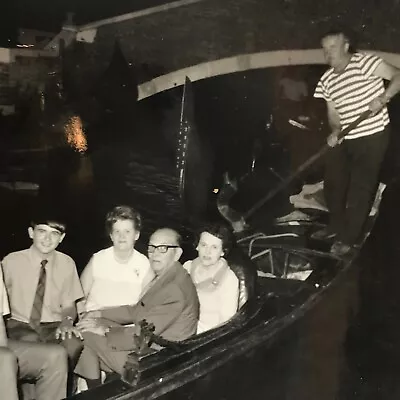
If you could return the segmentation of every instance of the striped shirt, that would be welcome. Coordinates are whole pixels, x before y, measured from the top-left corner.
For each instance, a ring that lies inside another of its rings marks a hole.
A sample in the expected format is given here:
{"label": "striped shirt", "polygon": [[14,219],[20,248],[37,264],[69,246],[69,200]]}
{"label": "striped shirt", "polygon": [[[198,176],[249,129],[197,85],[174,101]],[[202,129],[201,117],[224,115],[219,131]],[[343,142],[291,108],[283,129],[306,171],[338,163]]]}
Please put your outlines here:
{"label": "striped shirt", "polygon": [[[383,60],[379,57],[371,54],[354,53],[344,71],[336,73],[332,67],[324,73],[317,85],[314,95],[317,98],[322,98],[329,102],[333,102],[340,118],[341,128],[344,129],[352,122],[358,118],[363,112],[368,110],[368,106],[372,100],[385,93],[385,89],[383,79],[372,74]],[[389,123],[389,117],[387,107],[383,107],[383,109],[375,115],[366,119],[362,122],[347,135],[345,139],[353,139],[370,135],[382,131]]]}

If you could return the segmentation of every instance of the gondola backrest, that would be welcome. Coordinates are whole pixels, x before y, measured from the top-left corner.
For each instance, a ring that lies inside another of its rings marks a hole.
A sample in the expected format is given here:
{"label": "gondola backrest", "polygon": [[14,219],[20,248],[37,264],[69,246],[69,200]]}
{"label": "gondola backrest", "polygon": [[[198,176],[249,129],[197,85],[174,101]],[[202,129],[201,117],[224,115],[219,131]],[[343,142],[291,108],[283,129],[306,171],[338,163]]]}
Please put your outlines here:
{"label": "gondola backrest", "polygon": [[235,273],[239,281],[239,291],[238,310],[240,310],[247,301],[252,298],[256,295],[256,290],[257,272],[256,267],[252,261],[244,254],[240,248],[234,248],[229,254],[227,258],[228,263],[233,272]]}

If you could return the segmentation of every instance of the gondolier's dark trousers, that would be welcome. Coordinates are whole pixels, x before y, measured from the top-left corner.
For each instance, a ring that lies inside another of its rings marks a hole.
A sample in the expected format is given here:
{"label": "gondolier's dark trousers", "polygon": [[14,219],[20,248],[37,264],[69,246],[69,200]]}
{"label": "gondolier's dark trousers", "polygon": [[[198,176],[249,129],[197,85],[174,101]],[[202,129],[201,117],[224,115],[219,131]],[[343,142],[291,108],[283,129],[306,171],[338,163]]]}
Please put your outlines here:
{"label": "gondolier's dark trousers", "polygon": [[331,149],[327,154],[324,187],[324,193],[330,213],[329,229],[338,234],[335,239],[352,246],[359,240],[370,210],[378,184],[380,168],[384,158],[389,139],[390,130],[388,126],[384,131],[360,138],[344,140],[341,144]]}

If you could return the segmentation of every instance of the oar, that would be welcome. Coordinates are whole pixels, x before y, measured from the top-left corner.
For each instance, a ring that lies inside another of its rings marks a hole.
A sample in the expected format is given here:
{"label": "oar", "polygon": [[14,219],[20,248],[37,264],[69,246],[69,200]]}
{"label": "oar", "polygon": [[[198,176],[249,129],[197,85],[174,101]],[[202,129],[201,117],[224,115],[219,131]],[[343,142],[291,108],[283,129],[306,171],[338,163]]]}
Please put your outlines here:
{"label": "oar", "polygon": [[[318,152],[313,155],[302,164],[297,169],[294,173],[285,179],[265,196],[261,199],[251,208],[243,215],[245,221],[266,203],[284,189],[306,170],[322,156],[332,147],[327,144],[325,144]],[[339,133],[338,140],[342,139],[344,137],[352,130],[356,127],[363,121],[370,116],[370,111],[368,110],[364,112],[354,121]]]}

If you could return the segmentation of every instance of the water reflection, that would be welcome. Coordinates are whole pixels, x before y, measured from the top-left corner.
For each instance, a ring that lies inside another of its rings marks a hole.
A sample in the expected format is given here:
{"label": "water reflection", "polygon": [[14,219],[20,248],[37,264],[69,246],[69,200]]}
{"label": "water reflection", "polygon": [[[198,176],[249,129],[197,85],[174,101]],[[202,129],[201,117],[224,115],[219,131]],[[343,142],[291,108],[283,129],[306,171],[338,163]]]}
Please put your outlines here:
{"label": "water reflection", "polygon": [[67,121],[64,126],[64,130],[66,137],[67,143],[75,150],[81,153],[86,152],[87,148],[87,142],[85,134],[83,128],[83,124],[81,118],[78,116],[71,116]]}

